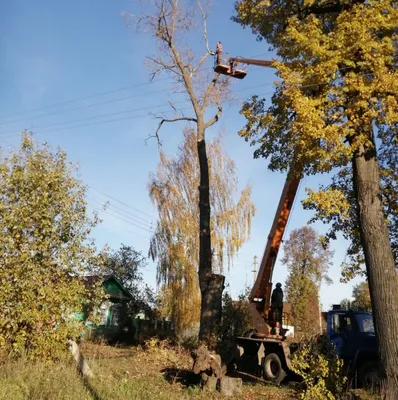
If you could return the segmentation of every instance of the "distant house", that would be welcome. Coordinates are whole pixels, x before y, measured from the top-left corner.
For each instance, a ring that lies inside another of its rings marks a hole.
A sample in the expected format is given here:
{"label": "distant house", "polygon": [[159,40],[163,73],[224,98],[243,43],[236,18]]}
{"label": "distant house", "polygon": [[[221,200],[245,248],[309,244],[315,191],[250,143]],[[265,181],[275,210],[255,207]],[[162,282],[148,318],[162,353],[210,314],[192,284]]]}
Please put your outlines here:
{"label": "distant house", "polygon": [[[87,329],[83,336],[86,339],[92,340],[102,338],[109,340],[117,340],[117,338],[123,334],[123,330],[126,322],[125,317],[128,304],[132,299],[133,297],[129,291],[125,288],[120,280],[113,275],[106,275],[102,277],[98,276],[84,276],[84,280],[87,285],[91,285],[101,279],[103,280],[103,285],[104,291],[108,298],[100,306],[98,311],[100,315],[100,321],[97,325],[87,321],[86,323]],[[85,320],[85,315],[82,313],[76,316],[80,320]]]}

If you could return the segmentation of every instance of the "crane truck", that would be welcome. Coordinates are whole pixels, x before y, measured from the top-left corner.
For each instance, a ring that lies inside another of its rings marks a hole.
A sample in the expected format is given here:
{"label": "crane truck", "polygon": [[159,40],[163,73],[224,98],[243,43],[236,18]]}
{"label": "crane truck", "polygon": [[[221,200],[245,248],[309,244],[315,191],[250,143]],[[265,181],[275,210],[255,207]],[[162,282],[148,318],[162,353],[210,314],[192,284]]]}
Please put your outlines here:
{"label": "crane truck", "polygon": [[[272,287],[272,278],[275,264],[292,208],[300,183],[300,176],[288,174],[275,215],[261,262],[258,274],[249,297],[249,309],[255,330],[250,332],[244,337],[237,337],[237,352],[234,361],[237,370],[260,376],[268,380],[279,384],[289,374],[291,365],[291,356],[298,348],[298,343],[287,338],[287,331],[271,311],[270,307]],[[372,313],[344,310],[334,305],[333,309],[323,314],[326,324],[326,334],[329,341],[335,345],[338,356],[343,359],[349,375],[357,386],[368,386],[377,376],[377,346],[373,322]],[[267,67],[273,67],[273,61],[248,59],[240,57],[228,59],[226,63],[222,63],[222,55],[218,54],[218,62],[214,67],[215,72],[239,79],[243,79],[246,75],[246,71],[236,68],[238,64],[256,65]]]}

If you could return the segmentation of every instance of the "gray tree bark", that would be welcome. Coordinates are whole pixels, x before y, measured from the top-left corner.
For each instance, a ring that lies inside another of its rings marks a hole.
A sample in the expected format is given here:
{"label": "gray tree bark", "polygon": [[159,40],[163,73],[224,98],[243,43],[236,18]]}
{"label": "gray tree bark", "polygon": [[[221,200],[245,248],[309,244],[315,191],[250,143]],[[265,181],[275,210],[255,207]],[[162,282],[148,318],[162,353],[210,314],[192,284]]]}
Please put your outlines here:
{"label": "gray tree bark", "polygon": [[353,159],[353,176],[360,232],[365,258],[376,332],[378,341],[382,383],[382,397],[386,400],[398,400],[398,283],[397,272],[390,243],[388,229],[381,200],[380,181],[380,173],[375,150],[361,147]]}

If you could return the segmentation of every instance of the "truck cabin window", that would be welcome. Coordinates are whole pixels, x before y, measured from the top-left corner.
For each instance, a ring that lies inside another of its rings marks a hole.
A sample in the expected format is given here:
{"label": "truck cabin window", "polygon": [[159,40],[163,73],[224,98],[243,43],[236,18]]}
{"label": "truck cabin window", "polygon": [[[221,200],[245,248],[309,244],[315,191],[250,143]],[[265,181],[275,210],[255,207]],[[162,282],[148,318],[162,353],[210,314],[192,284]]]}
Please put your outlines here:
{"label": "truck cabin window", "polygon": [[359,327],[359,331],[363,333],[375,334],[373,319],[372,314],[368,314],[364,313],[365,314],[357,314],[356,317],[357,322]]}
{"label": "truck cabin window", "polygon": [[333,316],[332,323],[332,327],[333,331],[337,334],[347,333],[352,331],[352,326],[350,317],[346,315],[342,314],[334,314]]}

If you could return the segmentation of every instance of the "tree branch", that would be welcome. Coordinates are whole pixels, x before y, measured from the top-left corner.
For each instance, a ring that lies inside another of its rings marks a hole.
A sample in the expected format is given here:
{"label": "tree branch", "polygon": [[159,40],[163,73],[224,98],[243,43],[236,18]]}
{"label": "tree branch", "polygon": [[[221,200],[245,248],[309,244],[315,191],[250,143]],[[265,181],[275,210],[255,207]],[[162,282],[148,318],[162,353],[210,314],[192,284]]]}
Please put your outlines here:
{"label": "tree branch", "polygon": [[323,5],[324,6],[316,5],[302,9],[302,16],[305,17],[311,14],[319,15],[323,14],[332,13],[338,13],[346,9],[350,9],[356,4],[363,4],[367,0],[352,0],[351,4],[343,4],[338,0],[336,1],[332,1]]}
{"label": "tree branch", "polygon": [[217,122],[221,116],[222,114],[222,109],[221,105],[218,104],[218,110],[215,116],[207,122],[205,124],[205,129],[209,128],[211,126]]}
{"label": "tree branch", "polygon": [[206,48],[207,53],[202,57],[198,63],[198,65],[193,69],[193,73],[197,72],[199,69],[211,54],[212,53],[209,47],[209,44],[207,30],[207,16],[203,9],[202,5],[200,0],[197,0],[197,4],[200,11],[202,15],[203,25],[203,34],[205,42]]}
{"label": "tree branch", "polygon": [[182,76],[181,73],[176,70],[176,68],[177,68],[175,64],[166,64],[166,62],[160,59],[158,59],[150,57],[145,57],[149,60],[154,64],[159,65],[159,69],[158,67],[152,74],[151,80],[153,80],[156,76],[158,74],[164,70],[167,70],[175,74],[180,77]]}
{"label": "tree branch", "polygon": [[150,135],[145,141],[149,140],[151,138],[156,138],[158,142],[159,145],[161,145],[161,142],[159,136],[159,132],[162,126],[165,122],[170,123],[180,121],[184,121],[197,122],[197,119],[193,117],[175,117],[177,118],[170,119],[162,118],[154,134],[155,135]]}
{"label": "tree branch", "polygon": [[202,110],[204,110],[207,108],[212,90],[213,90],[217,83],[218,79],[220,75],[218,74],[216,74],[209,85],[208,86],[204,95],[202,107]]}

